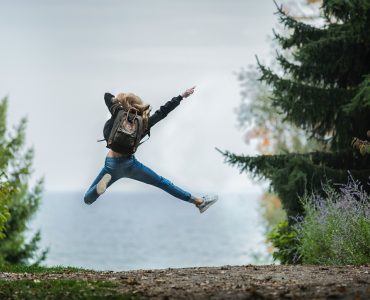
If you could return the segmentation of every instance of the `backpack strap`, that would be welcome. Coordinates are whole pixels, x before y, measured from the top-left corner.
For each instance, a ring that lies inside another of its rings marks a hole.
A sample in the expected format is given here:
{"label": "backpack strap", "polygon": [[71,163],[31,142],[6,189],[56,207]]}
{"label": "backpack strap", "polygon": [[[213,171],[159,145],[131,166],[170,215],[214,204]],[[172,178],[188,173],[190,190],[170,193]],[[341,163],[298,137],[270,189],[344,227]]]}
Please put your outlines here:
{"label": "backpack strap", "polygon": [[148,138],[146,140],[142,141],[138,144],[138,146],[147,141],[150,137],[148,134]]}
{"label": "backpack strap", "polygon": [[142,141],[138,144],[138,146],[147,141],[150,137],[150,128],[149,128],[147,133],[148,137],[146,140]]}
{"label": "backpack strap", "polygon": [[142,130],[143,122],[141,117],[137,118],[136,116],[136,118],[138,121],[138,126],[136,140],[135,144],[138,146],[141,138],[141,134]]}
{"label": "backpack strap", "polygon": [[[112,97],[111,105],[109,107],[110,113],[111,111],[111,116],[110,121],[111,119],[114,125],[115,118],[120,110],[123,110],[123,107],[117,99],[113,98]],[[98,140],[97,141],[97,142],[101,142],[106,140],[105,139],[105,138]],[[112,133],[112,129],[113,129],[112,127],[110,133]],[[109,139],[108,137],[107,144]],[[113,125],[112,126],[113,128]]]}
{"label": "backpack strap", "polygon": [[[121,110],[119,110],[116,117],[115,117],[113,126],[112,127],[107,143],[108,147],[112,142],[113,138],[121,122],[121,120],[120,116],[122,116],[122,114],[125,114],[125,112]],[[121,115],[119,113],[122,112]]]}

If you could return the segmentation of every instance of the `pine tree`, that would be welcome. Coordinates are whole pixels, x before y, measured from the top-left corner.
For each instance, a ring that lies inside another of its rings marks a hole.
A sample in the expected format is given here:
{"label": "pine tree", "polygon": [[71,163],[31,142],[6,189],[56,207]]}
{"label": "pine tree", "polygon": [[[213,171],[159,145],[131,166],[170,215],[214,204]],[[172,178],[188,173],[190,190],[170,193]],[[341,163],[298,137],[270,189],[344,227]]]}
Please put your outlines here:
{"label": "pine tree", "polygon": [[[240,168],[241,172],[245,171],[258,178],[270,180],[272,190],[280,196],[289,217],[304,213],[298,197],[313,191],[322,192],[322,182],[329,180],[335,183],[346,183],[348,171],[368,188],[370,172],[370,156],[362,156],[351,148],[351,141],[355,136],[361,139],[366,139],[366,132],[370,126],[370,0],[325,0],[321,6],[326,25],[320,28],[299,21],[289,16],[278,6],[280,21],[290,33],[286,36],[275,33],[275,37],[283,50],[293,54],[291,58],[277,52],[276,60],[284,72],[278,73],[259,62],[260,80],[272,88],[271,104],[283,117],[284,122],[295,126],[303,130],[309,138],[325,145],[326,151],[315,151],[308,153],[290,153],[275,155],[265,155],[254,157],[233,154],[229,151],[223,151],[225,161]],[[295,222],[290,217],[289,222]]]}
{"label": "pine tree", "polygon": [[4,234],[5,224],[10,216],[8,205],[11,192],[9,188],[9,185],[5,182],[4,181],[5,174],[3,172],[0,177],[0,206],[0,240],[4,238],[5,236]]}
{"label": "pine tree", "polygon": [[47,251],[43,251],[38,255],[38,243],[40,240],[40,230],[27,242],[25,238],[25,232],[27,229],[27,223],[37,210],[41,199],[43,184],[43,179],[38,180],[34,187],[30,188],[28,182],[30,177],[33,157],[33,149],[24,149],[25,143],[26,118],[22,119],[19,125],[15,128],[14,132],[8,133],[6,124],[7,102],[6,98],[0,102],[0,134],[1,148],[0,169],[7,176],[2,185],[5,189],[0,196],[0,202],[4,204],[5,210],[3,237],[0,243],[0,263],[23,264],[29,263],[32,259],[36,265],[45,258]]}
{"label": "pine tree", "polygon": [[[9,208],[9,204],[12,193],[12,189],[8,183],[6,181],[7,177],[3,170],[0,167],[0,240],[2,240],[5,236],[4,232],[6,223],[10,217]],[[0,156],[1,156],[3,152],[0,145]]]}
{"label": "pine tree", "polygon": [[9,205],[11,193],[11,188],[7,180],[6,170],[7,168],[6,164],[8,152],[5,146],[5,142],[3,138],[6,130],[6,107],[3,102],[3,105],[0,105],[0,240],[5,237],[4,233],[5,225],[10,216],[8,204]]}

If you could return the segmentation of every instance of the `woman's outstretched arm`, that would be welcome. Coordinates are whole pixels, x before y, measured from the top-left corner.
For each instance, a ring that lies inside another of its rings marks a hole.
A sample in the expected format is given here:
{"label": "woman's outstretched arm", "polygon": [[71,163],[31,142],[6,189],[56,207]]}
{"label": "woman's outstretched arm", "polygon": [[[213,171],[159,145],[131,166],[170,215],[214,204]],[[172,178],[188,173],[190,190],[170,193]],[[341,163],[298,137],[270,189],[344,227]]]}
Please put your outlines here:
{"label": "woman's outstretched arm", "polygon": [[176,108],[184,98],[186,98],[192,94],[194,92],[195,86],[191,88],[186,90],[185,92],[178,96],[173,98],[165,104],[160,107],[153,115],[149,117],[148,128],[149,129],[153,126],[158,122],[167,116],[169,112],[170,112]]}

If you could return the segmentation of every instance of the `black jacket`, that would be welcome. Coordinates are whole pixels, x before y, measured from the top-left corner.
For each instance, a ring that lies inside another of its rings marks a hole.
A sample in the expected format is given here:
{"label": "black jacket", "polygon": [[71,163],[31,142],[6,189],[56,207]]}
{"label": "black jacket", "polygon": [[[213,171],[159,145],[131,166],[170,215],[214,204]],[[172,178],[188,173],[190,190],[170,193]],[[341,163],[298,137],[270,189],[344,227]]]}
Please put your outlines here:
{"label": "black jacket", "polygon": [[[176,97],[174,97],[169,101],[168,101],[157,110],[154,114],[149,117],[148,124],[148,128],[142,135],[141,139],[148,134],[150,137],[150,131],[151,127],[164,118],[168,115],[168,113],[175,109],[180,103],[183,98],[180,94]],[[112,101],[115,96],[109,93],[105,93],[104,98],[107,106],[112,115],[110,119],[105,123],[104,130],[104,138],[107,140],[113,124],[114,118],[114,102]]]}

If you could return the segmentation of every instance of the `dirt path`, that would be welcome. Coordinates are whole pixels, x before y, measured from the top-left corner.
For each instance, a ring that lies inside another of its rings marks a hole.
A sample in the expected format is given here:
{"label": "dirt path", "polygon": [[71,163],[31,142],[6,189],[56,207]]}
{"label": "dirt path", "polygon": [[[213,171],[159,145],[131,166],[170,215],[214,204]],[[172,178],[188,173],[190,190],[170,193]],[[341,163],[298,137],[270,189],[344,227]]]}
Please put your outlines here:
{"label": "dirt path", "polygon": [[29,279],[71,279],[94,280],[108,280],[118,283],[118,289],[123,292],[132,292],[141,298],[162,299],[287,299],[326,299],[330,298],[341,299],[370,299],[370,266],[355,267],[351,266],[335,267],[303,266],[279,266],[275,265],[261,266],[246,265],[248,266],[231,266],[152,270],[142,270],[123,272],[83,272],[32,274],[24,273],[0,273],[0,279],[16,280]]}

